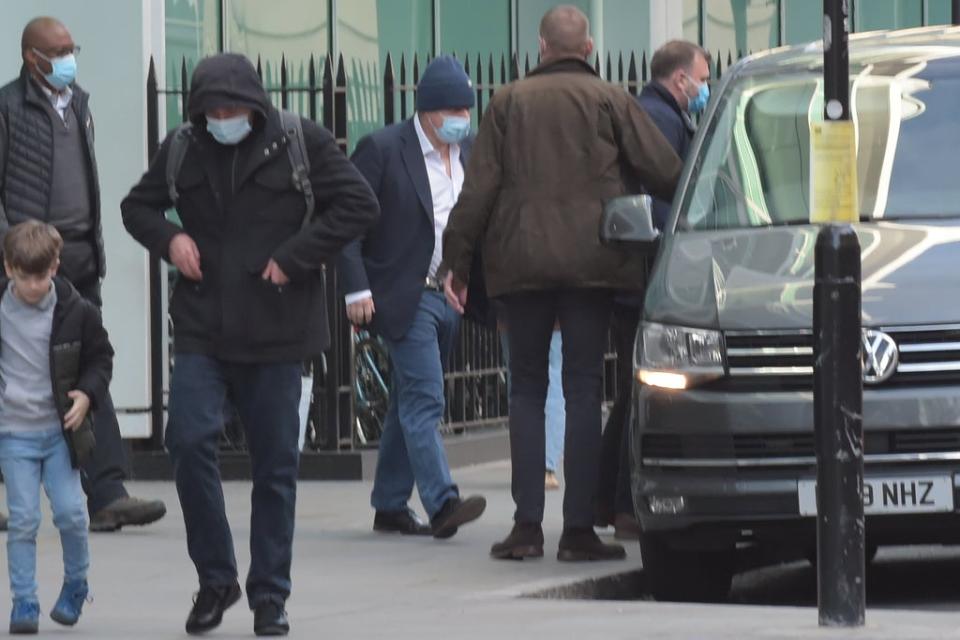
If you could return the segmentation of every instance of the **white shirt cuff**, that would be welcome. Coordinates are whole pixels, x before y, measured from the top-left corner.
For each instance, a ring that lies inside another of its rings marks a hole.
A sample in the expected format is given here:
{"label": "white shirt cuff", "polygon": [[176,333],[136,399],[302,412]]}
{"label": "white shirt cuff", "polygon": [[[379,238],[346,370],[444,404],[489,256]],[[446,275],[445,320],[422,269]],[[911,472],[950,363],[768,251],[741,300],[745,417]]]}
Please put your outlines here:
{"label": "white shirt cuff", "polygon": [[345,295],[345,304],[348,305],[370,298],[372,298],[372,290],[365,290],[351,293]]}

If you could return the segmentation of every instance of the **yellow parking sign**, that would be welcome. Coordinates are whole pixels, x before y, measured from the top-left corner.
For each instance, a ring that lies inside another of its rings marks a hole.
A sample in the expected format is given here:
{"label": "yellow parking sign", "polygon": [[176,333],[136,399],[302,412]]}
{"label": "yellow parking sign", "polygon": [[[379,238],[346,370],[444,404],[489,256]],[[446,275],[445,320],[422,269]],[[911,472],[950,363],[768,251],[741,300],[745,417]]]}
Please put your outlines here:
{"label": "yellow parking sign", "polygon": [[815,223],[846,222],[852,223],[859,221],[858,190],[855,131],[852,121],[827,121],[811,123],[811,203],[810,222]]}

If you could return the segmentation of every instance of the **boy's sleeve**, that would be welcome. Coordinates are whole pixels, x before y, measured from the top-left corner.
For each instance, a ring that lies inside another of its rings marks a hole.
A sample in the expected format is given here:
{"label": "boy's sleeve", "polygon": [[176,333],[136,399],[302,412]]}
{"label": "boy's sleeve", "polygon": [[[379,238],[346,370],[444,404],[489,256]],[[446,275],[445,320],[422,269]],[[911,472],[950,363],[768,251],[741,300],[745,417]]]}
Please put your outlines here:
{"label": "boy's sleeve", "polygon": [[103,325],[100,312],[93,304],[83,299],[83,326],[81,352],[81,367],[79,379],[76,386],[77,390],[84,392],[91,400],[92,408],[96,408],[107,392],[112,375],[112,368],[114,351],[110,343],[107,331]]}

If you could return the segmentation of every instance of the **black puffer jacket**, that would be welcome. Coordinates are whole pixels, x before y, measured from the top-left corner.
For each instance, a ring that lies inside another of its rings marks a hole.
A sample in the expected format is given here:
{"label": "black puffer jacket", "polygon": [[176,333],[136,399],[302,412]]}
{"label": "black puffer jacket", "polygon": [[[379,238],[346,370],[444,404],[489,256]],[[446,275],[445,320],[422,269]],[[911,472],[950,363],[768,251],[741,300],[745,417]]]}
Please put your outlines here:
{"label": "black puffer jacket", "polygon": [[[98,308],[92,303],[84,299],[65,278],[58,277],[53,280],[57,297],[53,318],[50,341],[50,361],[51,381],[56,408],[62,422],[73,401],[68,396],[69,391],[78,390],[83,392],[91,399],[91,409],[81,427],[75,431],[64,431],[74,468],[84,465],[95,444],[92,425],[92,414],[107,392],[112,375],[113,351]],[[0,300],[8,291],[8,279],[0,277]]]}
{"label": "black puffer jacket", "polygon": [[[320,268],[337,255],[343,246],[366,231],[378,218],[379,206],[367,183],[343,154],[330,133],[307,119],[302,122],[316,207],[311,223],[301,230],[305,206],[304,196],[294,188],[287,150],[288,139],[251,63],[241,55],[223,54],[202,60],[194,71],[188,112],[194,124],[193,135],[176,182],[179,195],[177,207],[183,228],[165,219],[163,214],[171,205],[165,174],[170,137],[163,144],[147,172],[122,203],[123,222],[131,235],[147,248],[167,258],[171,239],[184,231],[197,243],[203,276],[201,282],[179,277],[173,292],[170,311],[174,326],[174,351],[200,353],[235,362],[273,362],[294,361],[317,355],[330,344]],[[205,111],[227,105],[249,106],[255,113],[254,131],[237,146],[218,144],[206,130]],[[292,281],[280,289],[260,278],[271,257]]]}
{"label": "black puffer jacket", "polygon": [[[0,235],[4,234],[9,227],[30,219],[48,221],[54,156],[53,130],[47,99],[24,67],[19,78],[0,88]],[[94,128],[89,106],[89,95],[78,85],[74,84],[70,107],[77,122],[82,123],[82,132],[87,152],[87,173],[93,218],[93,237],[86,240],[95,243],[97,263],[95,272],[101,279],[106,274],[106,266],[100,208],[100,194],[94,146]],[[76,263],[64,254],[62,274],[76,282],[83,274],[66,272],[65,266]],[[64,251],[70,252],[71,242],[67,242]]]}

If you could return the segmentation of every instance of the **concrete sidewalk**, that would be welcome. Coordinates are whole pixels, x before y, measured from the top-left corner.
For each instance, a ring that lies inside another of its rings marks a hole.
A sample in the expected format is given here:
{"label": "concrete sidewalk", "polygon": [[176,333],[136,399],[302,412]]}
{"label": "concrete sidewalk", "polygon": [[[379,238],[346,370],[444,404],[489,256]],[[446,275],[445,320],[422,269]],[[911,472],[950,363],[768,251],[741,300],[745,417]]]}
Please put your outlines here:
{"label": "concrete sidewalk", "polygon": [[[868,627],[859,631],[820,631],[815,608],[683,605],[651,602],[615,602],[552,600],[520,596],[587,579],[640,568],[638,546],[629,543],[627,562],[570,565],[555,561],[560,525],[561,493],[548,493],[545,559],[525,562],[496,562],[487,558],[490,544],[508,533],[512,511],[508,464],[499,463],[454,471],[463,493],[485,493],[489,506],[484,517],[446,542],[373,534],[368,482],[306,482],[300,484],[292,595],[288,605],[293,638],[494,639],[520,638],[633,639],[852,638],[924,640],[930,638],[960,638],[960,616],[944,613],[886,610],[868,610]],[[76,629],[58,627],[43,614],[40,634],[60,637],[137,639],[187,637],[182,628],[196,587],[195,573],[186,553],[182,520],[173,483],[131,483],[130,490],[138,496],[165,498],[170,512],[154,527],[91,536],[93,602],[88,605]],[[57,595],[62,574],[59,543],[47,511],[42,525],[38,565],[42,611],[48,611]],[[248,565],[249,482],[231,482],[224,486],[242,574]],[[241,602],[226,614],[223,625],[208,636],[218,638],[252,637],[252,615]],[[2,602],[9,602],[4,554],[2,564]],[[5,630],[8,608],[0,608],[0,629]]]}

